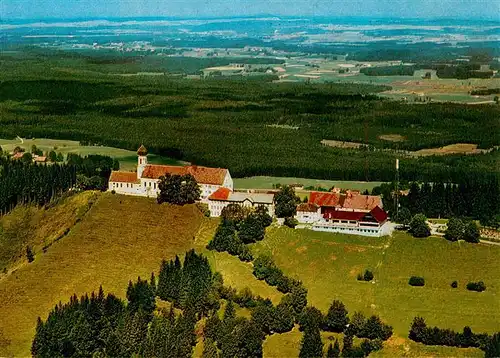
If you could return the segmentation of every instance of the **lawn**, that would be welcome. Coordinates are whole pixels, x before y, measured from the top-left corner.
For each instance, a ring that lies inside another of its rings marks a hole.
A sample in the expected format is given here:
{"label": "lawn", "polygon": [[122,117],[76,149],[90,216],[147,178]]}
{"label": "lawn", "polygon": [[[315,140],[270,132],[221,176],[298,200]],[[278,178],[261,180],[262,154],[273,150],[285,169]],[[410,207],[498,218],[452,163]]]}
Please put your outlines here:
{"label": "lawn", "polygon": [[375,186],[379,186],[382,182],[343,181],[323,180],[315,179],[284,177],[254,176],[255,177],[238,178],[234,179],[234,187],[240,189],[246,189],[250,188],[255,189],[272,189],[274,184],[280,184],[284,185],[289,184],[301,184],[306,187],[311,186],[317,187],[318,186],[328,189],[332,187],[336,187],[344,189],[360,190],[362,191],[367,190],[371,191]]}
{"label": "lawn", "polygon": [[158,271],[162,258],[171,258],[176,254],[181,254],[192,247],[194,237],[201,222],[201,213],[193,206],[177,207],[157,204],[151,199],[114,195],[107,193],[101,195],[83,219],[73,227],[68,235],[50,247],[45,254],[38,254],[34,262],[20,268],[0,281],[0,356],[28,356],[38,315],[44,318],[58,301],[67,301],[73,293],[80,295],[98,289],[101,284],[106,292],[112,292],[124,298],[128,281],[139,276],[149,278],[152,271]]}
{"label": "lawn", "polygon": [[[309,292],[307,301],[325,312],[333,299],[338,299],[344,302],[350,312],[361,311],[367,315],[376,314],[394,327],[395,335],[379,355],[481,355],[481,351],[438,347],[428,347],[406,340],[411,320],[417,315],[423,316],[429,324],[459,330],[468,325],[476,332],[494,332],[500,330],[500,303],[498,299],[500,283],[498,275],[500,247],[468,244],[461,242],[452,243],[441,238],[415,239],[403,233],[397,233],[391,238],[369,238],[282,228],[269,228],[265,240],[253,245],[252,251],[257,254],[262,253],[271,254],[277,264],[288,275],[302,280]],[[270,337],[265,346],[271,357],[278,347],[299,347],[294,332]],[[465,289],[466,282],[484,280],[488,289],[482,293],[470,292]],[[357,282],[356,275],[366,269],[374,270],[375,283]],[[418,288],[409,286],[407,282],[411,275],[424,276],[427,285]],[[449,284],[456,279],[460,286],[453,290]]]}
{"label": "lawn", "polygon": [[[30,139],[16,139],[10,140],[4,139],[0,139],[0,145],[4,151],[12,151],[17,146],[24,148],[27,151],[31,151],[32,145],[36,145],[41,150],[45,152],[53,150],[60,152],[66,155],[69,153],[75,153],[84,156],[94,154],[110,156],[119,160],[120,164],[120,169],[125,170],[135,170],[137,163],[137,155],[135,151],[127,150],[113,147],[94,145],[96,146],[86,146],[82,145],[77,141],[40,138],[34,138]],[[181,165],[184,163],[177,160],[162,156],[151,154],[147,157],[151,164],[160,164]]]}

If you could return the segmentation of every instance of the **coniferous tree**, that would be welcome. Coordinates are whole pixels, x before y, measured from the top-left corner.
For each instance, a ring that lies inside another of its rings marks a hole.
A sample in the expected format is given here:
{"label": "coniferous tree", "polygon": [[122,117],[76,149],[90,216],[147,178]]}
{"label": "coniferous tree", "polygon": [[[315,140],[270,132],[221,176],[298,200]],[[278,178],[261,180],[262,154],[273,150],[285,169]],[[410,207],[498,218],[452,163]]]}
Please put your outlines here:
{"label": "coniferous tree", "polygon": [[320,332],[318,327],[314,328],[308,329],[305,330],[302,338],[300,351],[299,354],[299,358],[318,358],[323,356],[323,344],[321,340]]}
{"label": "coniferous tree", "polygon": [[337,333],[343,332],[349,322],[348,312],[344,305],[341,301],[334,300],[331,305],[327,314],[324,322],[325,330],[335,332],[339,332]]}
{"label": "coniferous tree", "polygon": [[322,327],[324,323],[324,317],[321,311],[315,307],[309,306],[304,309],[300,314],[298,318],[299,328],[301,332],[309,328],[316,327]]}
{"label": "coniferous tree", "polygon": [[281,303],[276,306],[275,314],[273,319],[274,327],[273,331],[278,333],[282,333],[291,331],[294,325],[294,316],[288,304]]}
{"label": "coniferous tree", "polygon": [[327,351],[326,357],[329,358],[338,358],[340,355],[340,349],[339,344],[337,339],[335,339],[334,345],[330,344]]}
{"label": "coniferous tree", "polygon": [[216,344],[213,340],[209,338],[205,338],[204,343],[204,348],[202,354],[202,358],[218,358],[219,356]]}
{"label": "coniferous tree", "polygon": [[350,357],[352,353],[353,349],[353,336],[350,334],[345,334],[343,339],[342,356],[345,357]]}

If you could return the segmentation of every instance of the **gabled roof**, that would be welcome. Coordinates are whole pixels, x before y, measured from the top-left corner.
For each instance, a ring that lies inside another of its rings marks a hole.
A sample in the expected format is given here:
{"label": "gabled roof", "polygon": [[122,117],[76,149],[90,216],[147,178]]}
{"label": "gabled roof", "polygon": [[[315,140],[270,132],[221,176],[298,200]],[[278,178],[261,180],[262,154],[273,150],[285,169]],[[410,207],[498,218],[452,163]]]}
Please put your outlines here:
{"label": "gabled roof", "polygon": [[112,171],[109,180],[109,182],[113,182],[132,183],[140,183],[140,182],[137,177],[137,173],[135,172],[116,171]]}
{"label": "gabled roof", "polygon": [[366,214],[367,213],[361,212],[347,211],[337,210],[333,208],[327,208],[324,212],[323,218],[327,219],[340,220],[345,220],[360,221]]}
{"label": "gabled roof", "polygon": [[388,217],[387,213],[382,209],[379,207],[377,206],[371,210],[370,213],[377,222],[381,223],[386,221]]}
{"label": "gabled roof", "polygon": [[191,174],[199,184],[222,185],[224,181],[227,171],[227,169],[217,168],[213,168],[198,166],[178,166],[156,165],[147,165],[142,174],[142,178],[151,179],[158,179],[166,174],[177,175],[182,175]]}
{"label": "gabled roof", "polygon": [[302,203],[297,206],[297,212],[317,212],[319,206],[313,203]]}
{"label": "gabled roof", "polygon": [[226,201],[238,203],[242,203],[247,200],[252,203],[259,204],[272,204],[273,202],[274,194],[252,193],[237,192],[233,192],[227,188],[220,188],[208,197],[209,200],[218,201]]}
{"label": "gabled roof", "polygon": [[228,198],[231,192],[231,190],[227,188],[223,187],[217,190],[207,198],[210,200],[225,201],[228,199]]}
{"label": "gabled roof", "polygon": [[378,223],[382,223],[386,221],[388,217],[384,210],[377,206],[368,213],[367,212],[355,211],[350,211],[338,210],[334,208],[326,208],[323,213],[323,216],[325,219],[342,220],[363,221],[366,217],[369,221],[371,215]]}
{"label": "gabled roof", "polygon": [[323,207],[332,207],[356,210],[370,211],[377,206],[382,207],[382,201],[380,196],[364,195],[354,192],[348,191],[347,193],[317,192],[311,192],[308,202]]}
{"label": "gabled roof", "polygon": [[314,204],[315,204],[321,207],[334,207],[338,205],[339,205],[339,198],[340,198],[338,194],[329,192],[311,192],[308,202]]}

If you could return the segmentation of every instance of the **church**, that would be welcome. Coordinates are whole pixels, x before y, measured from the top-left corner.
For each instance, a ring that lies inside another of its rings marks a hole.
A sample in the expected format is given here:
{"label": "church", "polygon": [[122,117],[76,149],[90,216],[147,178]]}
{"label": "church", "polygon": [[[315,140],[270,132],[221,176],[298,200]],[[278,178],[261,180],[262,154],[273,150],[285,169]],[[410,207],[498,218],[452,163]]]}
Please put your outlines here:
{"label": "church", "polygon": [[120,171],[112,171],[108,184],[108,191],[113,191],[119,194],[152,197],[156,198],[159,192],[158,183],[160,177],[167,174],[176,175],[182,175],[191,174],[200,186],[202,202],[207,202],[209,196],[215,192],[220,188],[225,188],[233,190],[233,181],[228,169],[218,168],[212,168],[194,165],[186,166],[178,166],[158,165],[148,164],[148,151],[142,144],[137,152],[138,158],[138,163],[136,172]]}

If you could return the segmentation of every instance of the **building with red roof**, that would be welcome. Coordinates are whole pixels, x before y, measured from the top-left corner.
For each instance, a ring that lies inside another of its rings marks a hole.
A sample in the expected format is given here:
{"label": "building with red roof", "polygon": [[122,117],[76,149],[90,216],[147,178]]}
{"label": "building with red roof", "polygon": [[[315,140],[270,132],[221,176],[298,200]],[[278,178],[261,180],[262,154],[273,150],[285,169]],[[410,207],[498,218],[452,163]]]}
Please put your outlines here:
{"label": "building with red roof", "polygon": [[151,197],[156,197],[159,192],[158,183],[161,177],[167,175],[192,175],[200,186],[202,201],[207,201],[208,197],[220,188],[224,188],[233,189],[233,182],[228,169],[206,167],[193,165],[187,166],[154,165],[149,163],[147,158],[148,151],[142,144],[137,152],[138,158],[138,163],[136,172],[114,171],[111,174],[108,185],[108,190],[127,195],[133,195]]}
{"label": "building with red roof", "polygon": [[309,224],[312,230],[343,233],[367,236],[381,236],[389,234],[390,230],[390,226],[386,225],[388,217],[386,212],[383,209],[382,201],[380,196],[365,195],[361,194],[357,191],[347,191],[344,193],[337,191],[335,192],[311,192],[307,203],[298,205],[296,218],[300,224]]}
{"label": "building with red roof", "polygon": [[237,204],[247,208],[255,208],[259,206],[263,206],[267,209],[269,216],[274,217],[274,193],[244,192],[235,192],[230,189],[225,187],[221,187],[208,197],[208,202],[210,213],[212,217],[219,217],[223,209],[230,204]]}

